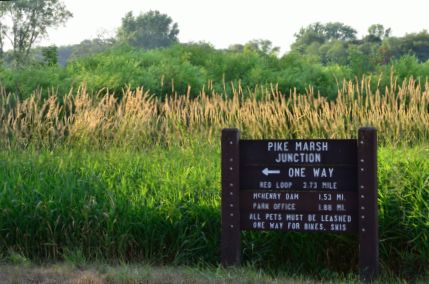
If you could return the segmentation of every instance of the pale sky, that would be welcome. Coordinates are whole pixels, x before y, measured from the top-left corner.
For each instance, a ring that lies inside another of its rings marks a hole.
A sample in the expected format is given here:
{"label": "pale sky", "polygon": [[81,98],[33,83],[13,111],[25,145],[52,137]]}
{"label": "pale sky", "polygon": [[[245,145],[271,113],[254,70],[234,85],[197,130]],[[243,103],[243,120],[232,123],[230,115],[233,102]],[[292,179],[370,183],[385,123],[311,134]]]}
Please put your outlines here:
{"label": "pale sky", "polygon": [[239,43],[243,44],[253,39],[266,39],[272,41],[274,46],[280,46],[282,53],[287,51],[294,40],[294,34],[302,27],[318,21],[323,23],[330,22],[341,22],[352,27],[358,31],[358,37],[364,35],[371,24],[379,23],[392,29],[393,36],[402,36],[406,33],[418,32],[424,29],[429,29],[429,22],[428,18],[429,0],[407,0],[403,1],[387,0],[299,0],[295,1],[275,0],[254,1],[250,0],[218,0],[214,1],[196,0],[121,0],[117,1],[107,0],[64,0],[67,7],[74,15],[65,25],[49,32],[49,38],[42,41],[40,45],[54,44],[59,45],[73,44],[78,43],[85,39],[93,38],[105,31],[113,35],[121,23],[121,18],[129,11],[133,11],[134,15],[151,10],[157,10],[170,16],[179,26],[179,42],[194,42],[203,41],[211,43],[217,48],[225,48],[232,44]]}

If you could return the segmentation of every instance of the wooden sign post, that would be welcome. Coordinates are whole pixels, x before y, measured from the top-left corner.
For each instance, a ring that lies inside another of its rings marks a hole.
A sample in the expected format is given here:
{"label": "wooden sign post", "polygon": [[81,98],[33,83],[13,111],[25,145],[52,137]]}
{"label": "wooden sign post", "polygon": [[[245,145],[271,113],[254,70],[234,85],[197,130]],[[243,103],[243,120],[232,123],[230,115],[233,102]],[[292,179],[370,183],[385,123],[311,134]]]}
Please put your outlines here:
{"label": "wooden sign post", "polygon": [[239,198],[239,146],[240,138],[238,129],[224,129],[222,132],[222,150],[222,162],[221,160],[222,175],[221,218],[222,229],[221,242],[221,252],[222,264],[225,266],[236,265],[240,264],[241,239],[240,232],[240,221]]}
{"label": "wooden sign post", "polygon": [[372,281],[378,273],[378,232],[377,199],[377,151],[376,130],[372,128],[360,128],[357,139],[327,140],[240,140],[239,129],[223,129],[222,134],[222,215],[221,257],[223,266],[240,265],[240,231],[245,230],[259,230],[350,233],[359,234],[359,265],[361,279],[366,282]]}
{"label": "wooden sign post", "polygon": [[375,278],[378,273],[379,265],[378,225],[377,190],[377,138],[375,128],[360,128],[358,134],[358,181],[359,203],[359,259],[360,277],[365,282],[370,282]]}

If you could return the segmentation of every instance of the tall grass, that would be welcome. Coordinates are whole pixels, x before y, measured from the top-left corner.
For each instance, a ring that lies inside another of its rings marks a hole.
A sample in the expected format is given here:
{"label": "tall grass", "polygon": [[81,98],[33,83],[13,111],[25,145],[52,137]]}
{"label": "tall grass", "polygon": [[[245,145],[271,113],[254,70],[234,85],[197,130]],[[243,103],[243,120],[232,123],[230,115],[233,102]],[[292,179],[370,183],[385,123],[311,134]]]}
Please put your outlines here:
{"label": "tall grass", "polygon": [[[129,261],[143,261],[161,264],[218,264],[220,260],[220,169],[219,148],[212,144],[196,144],[187,148],[174,146],[168,149],[158,147],[145,151],[126,151],[114,149],[99,151],[86,151],[67,149],[52,151],[0,151],[0,258],[13,252],[34,260],[67,259],[76,254],[88,260]],[[379,192],[380,256],[383,273],[411,277],[428,273],[429,259],[429,149],[400,150],[389,148],[381,148],[379,158]],[[320,276],[325,269],[346,272],[357,271],[358,245],[356,236],[336,234],[267,232],[243,232],[242,250],[245,263],[271,270],[285,270],[293,273],[310,272]]]}
{"label": "tall grass", "polygon": [[[370,77],[360,82],[343,82],[335,101],[328,101],[309,88],[306,94],[281,94],[276,87],[245,90],[239,85],[230,93],[216,93],[210,85],[195,98],[191,98],[190,93],[181,96],[174,94],[161,101],[143,89],[125,91],[119,96],[104,91],[90,95],[83,87],[60,98],[54,93],[45,101],[38,92],[24,100],[0,90],[0,259],[8,254],[18,253],[34,259],[63,259],[71,255],[80,255],[89,259],[144,260],[153,262],[186,264],[205,263],[215,264],[219,263],[220,197],[220,130],[225,127],[239,127],[246,138],[354,138],[359,127],[367,125],[377,126],[381,148],[379,158],[380,252],[383,271],[412,277],[429,271],[429,154],[427,146],[429,139],[429,84],[408,80],[399,86],[394,82],[384,90],[371,90]],[[249,264],[269,268],[322,273],[325,268],[349,272],[351,267],[357,270],[357,239],[347,235],[266,232],[262,233],[244,232],[243,237],[243,257]],[[411,145],[417,145],[415,149],[400,149]]]}
{"label": "tall grass", "polygon": [[241,129],[244,137],[259,138],[269,137],[276,138],[336,138],[355,137],[358,127],[372,125],[378,129],[380,143],[386,145],[411,145],[424,143],[429,140],[429,83],[416,82],[412,79],[406,80],[400,86],[393,82],[389,88],[372,90],[369,77],[359,82],[343,82],[336,99],[332,102],[314,93],[313,89],[309,88],[306,94],[299,94],[295,91],[285,94],[280,93],[276,87],[245,90],[239,85],[230,93],[216,93],[209,84],[207,91],[203,89],[198,97],[192,99],[189,94],[181,95],[175,94],[163,100],[156,98],[142,88],[134,91],[127,89],[119,97],[106,91],[90,95],[83,87],[60,98],[53,94],[46,100],[41,100],[38,92],[23,101],[10,94],[0,93],[0,146],[8,148],[15,146],[25,147],[31,145],[51,148],[60,145],[89,145],[93,148],[104,148],[114,146],[123,146],[129,149],[137,149],[156,144],[167,145],[176,144],[183,145],[197,137],[213,142],[218,142],[220,128],[229,127],[237,127]]}

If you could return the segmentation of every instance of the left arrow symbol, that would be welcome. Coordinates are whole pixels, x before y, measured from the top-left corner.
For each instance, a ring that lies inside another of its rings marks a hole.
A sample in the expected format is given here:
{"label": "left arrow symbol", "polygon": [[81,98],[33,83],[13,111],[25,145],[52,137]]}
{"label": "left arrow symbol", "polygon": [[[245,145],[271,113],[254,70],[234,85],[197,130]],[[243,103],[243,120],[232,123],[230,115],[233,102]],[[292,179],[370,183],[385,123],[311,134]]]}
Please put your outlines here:
{"label": "left arrow symbol", "polygon": [[262,170],[262,173],[266,176],[270,175],[271,174],[280,174],[280,170],[271,170],[267,168],[266,168]]}

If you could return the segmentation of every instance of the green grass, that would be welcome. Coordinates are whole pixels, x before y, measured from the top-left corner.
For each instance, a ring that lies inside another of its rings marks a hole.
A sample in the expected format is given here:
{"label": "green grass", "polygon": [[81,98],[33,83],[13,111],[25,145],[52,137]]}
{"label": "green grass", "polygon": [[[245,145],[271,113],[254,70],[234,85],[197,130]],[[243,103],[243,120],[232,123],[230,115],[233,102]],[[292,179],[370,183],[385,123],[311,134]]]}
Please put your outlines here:
{"label": "green grass", "polygon": [[102,257],[132,259],[157,259],[161,262],[168,261],[182,262],[203,259],[214,261],[215,257],[207,254],[216,250],[217,229],[215,224],[210,224],[209,221],[218,219],[219,213],[216,209],[218,204],[218,164],[212,162],[209,157],[196,157],[197,153],[188,150],[168,151],[155,150],[150,152],[130,153],[112,151],[108,152],[80,152],[76,151],[46,152],[2,153],[1,163],[6,170],[2,172],[0,178],[3,188],[0,199],[2,206],[0,246],[14,249],[27,255],[43,258],[61,257],[64,248],[79,249],[86,256],[92,258]]}
{"label": "green grass", "polygon": [[[149,150],[128,152],[123,150],[89,151],[74,149],[7,151],[0,151],[0,254],[5,258],[11,254],[22,255],[25,259],[38,260],[69,260],[82,263],[98,260],[134,262],[143,260],[155,264],[194,265],[218,265],[220,260],[220,153],[218,145],[196,143],[186,147],[175,147],[167,149],[156,146]],[[379,154],[380,251],[382,271],[388,275],[397,275],[411,279],[429,272],[429,149],[419,147],[411,149],[381,148]],[[322,277],[331,271],[347,274],[357,270],[357,241],[355,236],[338,234],[262,232],[243,232],[242,251],[245,264],[275,272],[309,273],[315,277]]]}

